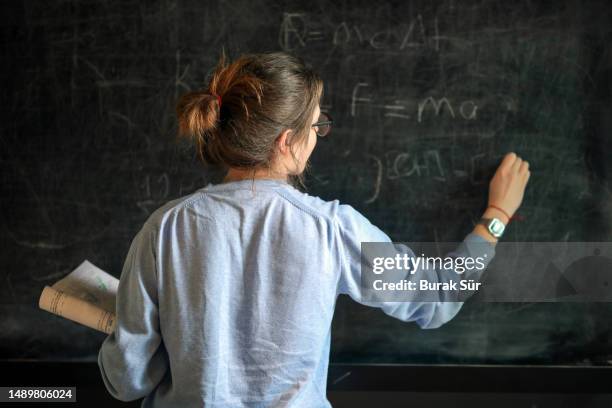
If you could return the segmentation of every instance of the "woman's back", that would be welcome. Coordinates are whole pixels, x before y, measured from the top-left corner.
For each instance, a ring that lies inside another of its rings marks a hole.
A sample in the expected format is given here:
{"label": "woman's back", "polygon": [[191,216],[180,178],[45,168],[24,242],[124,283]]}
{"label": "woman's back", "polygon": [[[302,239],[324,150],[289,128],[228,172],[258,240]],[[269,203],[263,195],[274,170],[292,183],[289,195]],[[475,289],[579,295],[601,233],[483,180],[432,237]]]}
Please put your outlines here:
{"label": "woman's back", "polygon": [[270,406],[294,406],[301,398],[309,403],[303,406],[326,406],[325,396],[330,326],[334,308],[339,271],[330,252],[334,245],[334,234],[324,215],[331,205],[320,201],[320,208],[310,208],[284,183],[271,180],[249,180],[207,187],[162,215],[163,259],[159,276],[159,305],[161,332],[169,352],[170,369],[177,381],[158,388],[159,398],[169,397],[174,401],[200,401],[223,406],[265,405]]}
{"label": "woman's back", "polygon": [[[284,182],[270,179],[260,179],[210,185],[189,196],[171,202],[154,212],[132,243],[121,278],[118,298],[130,300],[118,304],[118,326],[103,345],[99,361],[105,383],[118,399],[133,399],[149,393],[143,406],[264,406],[319,407],[330,406],[325,397],[331,325],[336,298],[347,279],[341,279],[343,269],[341,255],[347,243],[339,241],[357,220],[369,239],[388,240],[387,236],[349,207],[304,194]],[[125,383],[111,381],[121,370],[133,370]],[[131,320],[129,316],[144,316],[144,321]],[[355,230],[348,235],[362,234]]]}

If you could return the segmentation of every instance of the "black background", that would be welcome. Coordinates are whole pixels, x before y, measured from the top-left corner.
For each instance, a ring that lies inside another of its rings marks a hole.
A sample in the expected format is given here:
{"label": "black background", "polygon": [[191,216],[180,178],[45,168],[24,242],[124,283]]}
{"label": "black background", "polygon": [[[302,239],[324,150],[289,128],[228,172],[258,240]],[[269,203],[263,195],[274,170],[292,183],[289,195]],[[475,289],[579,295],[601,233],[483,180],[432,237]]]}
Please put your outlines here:
{"label": "black background", "polygon": [[[309,193],[351,204],[397,241],[461,241],[485,207],[488,181],[504,153],[513,150],[531,163],[532,175],[519,220],[509,226],[507,241],[610,241],[610,133],[611,128],[612,8],[606,1],[512,2],[479,1],[349,2],[244,0],[195,2],[73,1],[53,2],[33,1],[2,3],[2,65],[0,156],[0,264],[2,268],[0,291],[0,358],[94,361],[104,335],[37,309],[40,292],[86,259],[118,277],[131,240],[154,208],[218,179],[219,174],[200,165],[191,146],[176,139],[175,101],[183,92],[202,86],[223,49],[233,58],[245,52],[288,51],[301,56],[318,70],[326,83],[322,109],[330,112],[336,121],[331,138],[318,141],[307,182]],[[340,297],[333,326],[332,363],[412,363],[608,365],[611,359],[612,307],[607,303],[579,304],[468,304],[454,320],[437,330],[423,331]],[[428,100],[442,104],[438,112]]]}

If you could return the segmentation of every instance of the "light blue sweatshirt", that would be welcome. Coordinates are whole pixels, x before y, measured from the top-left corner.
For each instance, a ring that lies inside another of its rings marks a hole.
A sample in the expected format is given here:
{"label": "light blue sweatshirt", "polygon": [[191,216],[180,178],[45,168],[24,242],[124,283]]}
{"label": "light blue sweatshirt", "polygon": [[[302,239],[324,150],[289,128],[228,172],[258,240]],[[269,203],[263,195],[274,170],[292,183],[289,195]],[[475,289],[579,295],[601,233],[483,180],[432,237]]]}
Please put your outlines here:
{"label": "light blue sweatshirt", "polygon": [[[437,328],[454,317],[462,306],[461,302],[401,302],[370,304],[360,299],[360,242],[390,242],[390,238],[350,206],[326,201],[300,192],[282,181],[266,179],[240,181],[207,186],[188,196],[172,201],[155,211],[133,239],[121,274],[116,303],[117,326],[101,345],[98,361],[103,380],[109,392],[117,399],[128,401],[144,397],[142,407],[331,407],[325,396],[330,346],[331,323],[337,296],[346,293],[358,302],[381,308],[387,314],[404,321],[414,321],[422,328]],[[459,256],[483,256],[472,248],[484,249],[490,261],[495,251],[481,236],[470,233],[457,250]],[[438,279],[447,280],[454,271],[440,270]]]}

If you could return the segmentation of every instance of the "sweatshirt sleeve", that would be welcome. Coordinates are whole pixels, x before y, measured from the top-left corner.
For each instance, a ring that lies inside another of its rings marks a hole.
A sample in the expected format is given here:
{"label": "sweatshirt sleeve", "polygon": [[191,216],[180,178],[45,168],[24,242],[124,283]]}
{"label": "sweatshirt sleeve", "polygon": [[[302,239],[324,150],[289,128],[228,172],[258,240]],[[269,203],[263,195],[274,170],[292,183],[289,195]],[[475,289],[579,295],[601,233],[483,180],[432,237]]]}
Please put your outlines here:
{"label": "sweatshirt sleeve", "polygon": [[[440,292],[438,299],[432,300],[430,296],[427,301],[378,301],[374,302],[363,299],[361,281],[361,265],[362,259],[361,244],[367,242],[392,242],[389,237],[357,211],[348,205],[340,205],[337,218],[337,225],[339,237],[337,249],[340,267],[340,277],[338,285],[338,294],[346,294],[359,303],[368,306],[380,308],[385,314],[406,322],[414,321],[422,329],[433,329],[441,326],[452,319],[460,310],[464,302],[448,300],[444,298],[445,292]],[[471,271],[470,275],[462,277],[479,281],[484,270],[495,254],[494,246],[479,235],[471,233],[465,237],[463,242],[459,244],[456,250],[446,255],[453,257],[483,257],[484,268],[478,271]],[[434,271],[427,270],[428,282],[446,282],[460,275],[452,269],[439,268]],[[407,255],[413,258],[414,254],[410,248],[402,245]],[[421,269],[407,279],[413,279],[424,274]]]}
{"label": "sweatshirt sleeve", "polygon": [[116,300],[116,325],[114,330],[104,341],[98,354],[98,363],[105,386],[114,398],[124,401],[131,401],[146,396],[157,386],[168,369],[168,358],[162,339],[159,326],[156,261],[155,256],[155,235],[152,227],[146,223],[132,241],[121,275]]}

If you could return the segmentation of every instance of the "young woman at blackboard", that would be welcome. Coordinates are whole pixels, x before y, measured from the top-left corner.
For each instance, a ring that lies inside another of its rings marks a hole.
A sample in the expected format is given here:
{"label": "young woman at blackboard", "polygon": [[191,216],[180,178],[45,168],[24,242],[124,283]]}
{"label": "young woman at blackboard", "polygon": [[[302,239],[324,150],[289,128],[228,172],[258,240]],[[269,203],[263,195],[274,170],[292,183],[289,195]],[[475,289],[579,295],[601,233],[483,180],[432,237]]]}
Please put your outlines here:
{"label": "young woman at blackboard", "polygon": [[[203,160],[229,169],[223,183],[207,186],[190,195],[170,202],[154,212],[134,238],[122,271],[117,299],[117,327],[101,346],[98,359],[104,383],[114,397],[126,401],[146,397],[142,406],[169,407],[330,407],[326,395],[331,323],[337,296],[345,293],[360,302],[360,242],[390,242],[390,238],[350,206],[300,193],[291,182],[302,173],[319,137],[327,136],[332,122],[319,108],[323,85],[318,76],[298,59],[282,53],[243,56],[231,63],[220,62],[207,88],[182,96],[177,108],[181,134],[194,137]],[[491,258],[501,223],[505,224],[520,205],[529,176],[528,164],[513,153],[506,155],[490,183],[489,205],[482,218],[495,221],[483,221],[465,239],[458,251],[468,251],[470,243],[482,243]],[[454,317],[462,303],[440,302],[376,303],[387,315],[428,328],[437,328]]]}

